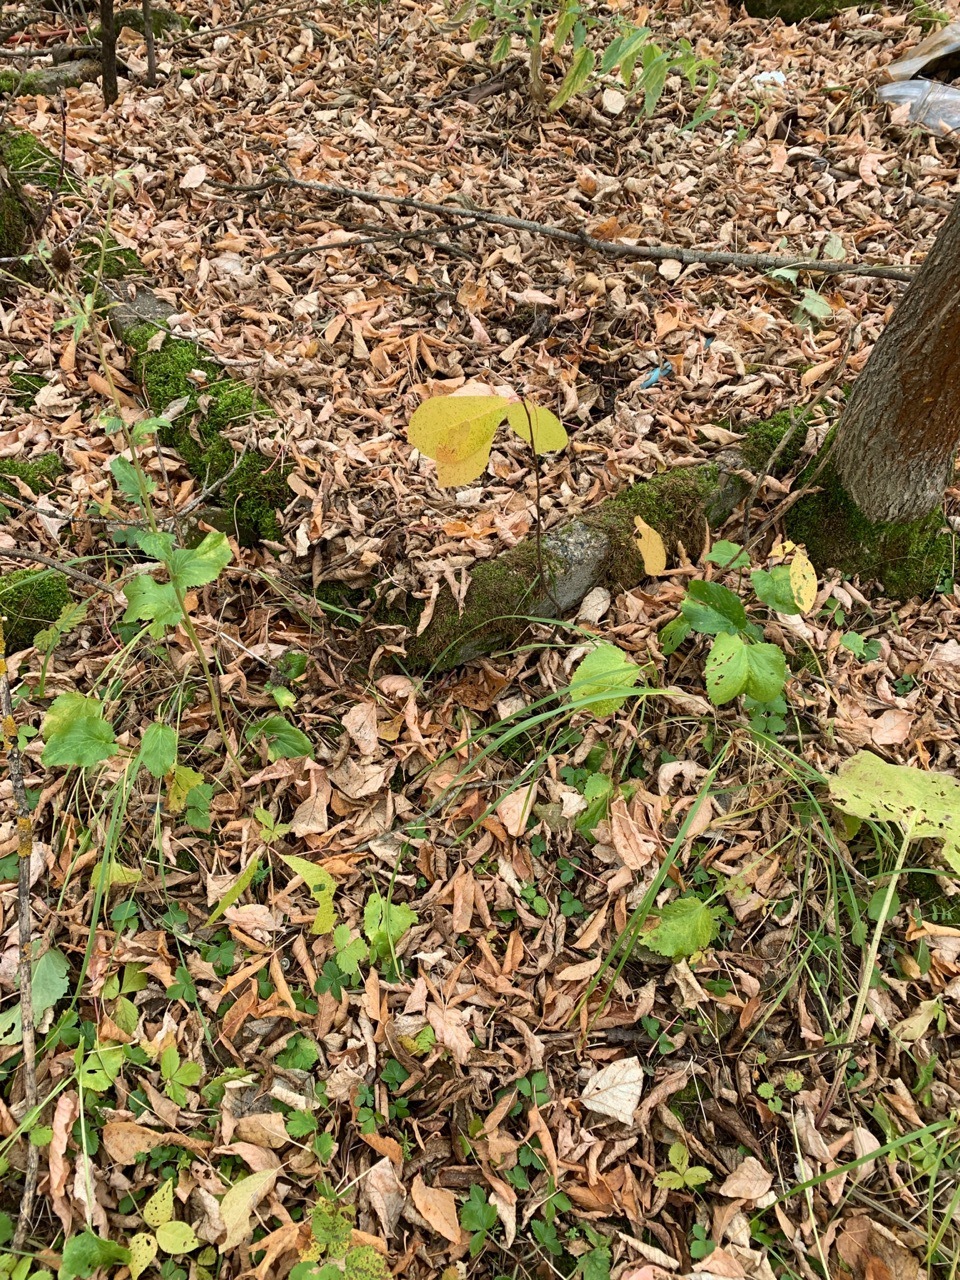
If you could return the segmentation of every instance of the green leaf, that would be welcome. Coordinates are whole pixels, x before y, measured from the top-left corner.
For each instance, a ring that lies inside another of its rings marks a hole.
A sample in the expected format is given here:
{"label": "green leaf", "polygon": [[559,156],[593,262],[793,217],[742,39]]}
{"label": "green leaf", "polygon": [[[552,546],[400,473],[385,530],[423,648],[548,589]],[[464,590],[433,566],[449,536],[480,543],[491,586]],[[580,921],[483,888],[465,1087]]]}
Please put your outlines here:
{"label": "green leaf", "polygon": [[804,287],[799,306],[812,317],[818,319],[832,319],[833,311],[831,304],[813,289]]}
{"label": "green leaf", "polygon": [[136,467],[128,460],[121,455],[112,459],[109,465],[111,473],[115,482],[125,497],[135,502],[139,505],[142,501],[142,493],[151,494],[155,492],[157,488],[156,482],[148,476],[143,475],[143,491]]}
{"label": "green leaf", "polygon": [[725,569],[734,570],[748,566],[750,562],[749,555],[739,543],[726,540],[718,540],[704,558],[709,562],[717,565]]}
{"label": "green leaf", "polygon": [[363,922],[364,932],[370,943],[372,952],[384,959],[388,958],[409,928],[418,922],[418,915],[408,905],[389,902],[376,892],[369,896],[365,905]]}
{"label": "green leaf", "polygon": [[269,760],[274,762],[280,759],[295,759],[303,757],[313,758],[313,749],[310,741],[303,732],[288,722],[282,715],[274,714],[250,726],[246,732],[247,742],[258,736],[266,737]]}
{"label": "green leaf", "polygon": [[716,936],[719,910],[708,906],[695,897],[686,897],[670,902],[662,909],[659,920],[653,928],[641,935],[643,944],[657,953],[674,960],[691,956],[706,949]]}
{"label": "green leaf", "polygon": [[142,573],[125,584],[123,588],[128,604],[122,620],[127,623],[139,621],[148,622],[148,633],[155,638],[161,638],[167,628],[178,625],[183,619],[184,615],[172,583],[159,583],[147,573]]}
{"label": "green leaf", "polygon": [[572,96],[584,88],[592,75],[596,62],[596,54],[587,46],[582,46],[574,55],[569,69],[557,93],[549,103],[548,110],[554,112],[560,110]]}
{"label": "green leaf", "polygon": [[63,608],[55,621],[51,626],[36,633],[33,640],[34,647],[41,653],[50,653],[64,635],[68,634],[85,620],[88,609],[88,601],[70,602]]}
{"label": "green leaf", "polygon": [[189,1252],[199,1247],[201,1242],[190,1225],[184,1222],[171,1220],[158,1226],[156,1232],[156,1238],[160,1249],[169,1254],[178,1255]]}
{"label": "green leaf", "polygon": [[141,744],[141,761],[149,773],[156,778],[163,778],[171,772],[176,761],[178,738],[176,730],[170,726],[157,722],[151,722],[143,733]]}
{"label": "green leaf", "polygon": [[681,1174],[685,1174],[689,1166],[689,1151],[685,1144],[681,1142],[675,1142],[668,1148],[668,1159],[675,1170]]}
{"label": "green leaf", "polygon": [[670,656],[694,631],[684,616],[680,614],[661,629],[659,637],[660,645],[664,656]]}
{"label": "green leaf", "polygon": [[187,795],[185,817],[188,824],[197,830],[205,832],[211,830],[211,819],[210,806],[213,794],[213,785],[201,782],[191,788]]}
{"label": "green leaf", "polygon": [[[36,1022],[69,991],[68,962],[64,954],[55,948],[50,948],[34,962],[33,967],[31,988],[33,1015]],[[22,1040],[22,1025],[21,1006],[19,1001],[0,1014],[0,1047],[20,1044]]]}
{"label": "green leaf", "polygon": [[44,749],[41,760],[45,766],[70,765],[88,767],[114,757],[118,752],[113,727],[103,718],[102,705],[97,699],[68,691],[58,696],[50,706],[43,723]]}
{"label": "green leaf", "polygon": [[613,714],[625,703],[630,693],[637,689],[641,674],[639,668],[616,646],[602,642],[583,658],[574,672],[567,692],[577,709],[587,710],[599,718]]}
{"label": "green leaf", "polygon": [[207,928],[222,916],[226,909],[234,905],[250,885],[260,865],[260,856],[258,852],[251,858],[246,866],[234,882],[225,892],[206,921]]}
{"label": "green leaf", "polygon": [[673,1171],[664,1171],[657,1175],[654,1180],[656,1186],[663,1189],[678,1190],[683,1190],[686,1186],[683,1175]]}
{"label": "green leaf", "polygon": [[695,580],[689,585],[681,607],[682,613],[694,631],[706,634],[736,633],[745,631],[748,624],[746,612],[740,598],[732,591],[718,583]]}
{"label": "green leaf", "polygon": [[536,405],[527,399],[519,403],[510,403],[507,409],[507,421],[517,436],[532,445],[535,454],[563,450],[568,442],[568,436],[559,419],[550,411]]}
{"label": "green leaf", "polygon": [[438,464],[437,483],[442,486],[460,486],[478,477],[486,467],[495,434],[507,411],[507,402],[499,396],[445,396],[431,398],[419,406],[411,418],[407,433],[409,443]]}
{"label": "green leaf", "polygon": [[77,1081],[82,1088],[95,1093],[103,1093],[110,1089],[120,1073],[124,1060],[123,1046],[96,1046],[85,1057],[81,1048],[77,1052],[82,1058],[77,1074]]}
{"label": "green leaf", "polygon": [[960,781],[946,773],[926,772],[904,765],[889,764],[869,752],[860,751],[841,766],[836,776],[827,780],[832,800],[843,812],[865,820],[895,822],[911,839],[932,838],[943,842],[943,857],[955,871],[960,872],[960,824],[957,819],[960,808]]}
{"label": "green leaf", "polygon": [[155,1193],[145,1202],[142,1212],[143,1219],[147,1224],[155,1229],[171,1221],[174,1215],[174,1192],[173,1179],[166,1179]]}
{"label": "green leaf", "polygon": [[715,639],[705,663],[705,674],[708,697],[718,707],[745,692],[749,678],[748,645],[740,635],[722,632]]}
{"label": "green leaf", "polygon": [[710,1181],[713,1176],[712,1171],[702,1166],[692,1166],[686,1172],[684,1176],[684,1183],[686,1187],[692,1188]]}
{"label": "green leaf", "polygon": [[280,855],[290,868],[303,879],[318,905],[318,910],[312,928],[314,933],[325,934],[332,931],[334,924],[334,898],[336,883],[332,875],[322,867],[296,855]]}
{"label": "green leaf", "polygon": [[496,1207],[488,1201],[485,1190],[477,1184],[472,1184],[468,1198],[460,1208],[460,1223],[466,1231],[485,1233],[494,1227],[498,1219]]}
{"label": "green leaf", "polygon": [[511,45],[511,34],[508,32],[502,35],[497,42],[491,54],[491,64],[496,65],[507,57],[510,51]]}
{"label": "green leaf", "polygon": [[754,590],[761,601],[776,612],[787,614],[797,614],[802,612],[795,599],[792,584],[790,567],[780,564],[770,571],[759,569],[753,571],[750,576]]}
{"label": "green leaf", "polygon": [[171,583],[182,591],[215,581],[233,558],[227,537],[221,532],[207,533],[200,545],[192,549],[181,548],[173,551],[168,561]]}
{"label": "green leaf", "polygon": [[[165,1080],[173,1079],[180,1065],[180,1055],[175,1045],[170,1044],[161,1052],[160,1065],[161,1077]],[[157,1224],[146,1219],[152,1226]]]}
{"label": "green leaf", "polygon": [[137,531],[135,535],[135,541],[144,554],[153,559],[166,564],[173,554],[176,545],[173,535],[165,532]]}
{"label": "green leaf", "polygon": [[129,1239],[130,1264],[130,1280],[139,1280],[140,1275],[152,1264],[157,1255],[158,1249],[157,1239],[151,1233],[138,1233]]}
{"label": "green leaf", "polygon": [[129,1250],[97,1235],[93,1231],[87,1230],[68,1240],[63,1247],[62,1260],[59,1272],[59,1280],[72,1280],[76,1277],[90,1277],[98,1268],[128,1264],[130,1260]]}
{"label": "green leaf", "polygon": [[176,815],[182,813],[187,801],[188,797],[197,786],[203,783],[203,775],[190,767],[181,765],[175,765],[167,788],[166,805],[171,814]]}
{"label": "green leaf", "polygon": [[748,675],[746,693],[759,702],[770,702],[783,690],[787,677],[787,667],[784,653],[777,645],[770,643],[760,643],[747,646]]}
{"label": "green leaf", "polygon": [[333,931],[333,939],[337,966],[343,974],[355,977],[359,974],[360,965],[368,959],[369,951],[366,943],[359,937],[351,937],[351,932],[349,926],[345,924],[339,924]]}

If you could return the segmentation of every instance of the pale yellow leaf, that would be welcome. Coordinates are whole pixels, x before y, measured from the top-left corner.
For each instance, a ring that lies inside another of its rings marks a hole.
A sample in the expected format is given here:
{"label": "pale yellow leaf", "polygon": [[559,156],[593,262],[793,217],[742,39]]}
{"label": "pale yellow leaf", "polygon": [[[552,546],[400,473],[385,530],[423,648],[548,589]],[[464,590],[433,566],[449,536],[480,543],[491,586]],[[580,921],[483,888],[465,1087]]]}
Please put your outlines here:
{"label": "pale yellow leaf", "polygon": [[567,433],[558,418],[550,411],[534,404],[527,399],[520,403],[510,403],[507,409],[507,419],[510,426],[519,437],[532,445],[536,454],[561,450],[565,448],[568,442]]}
{"label": "pale yellow leaf", "polygon": [[189,1252],[199,1247],[201,1242],[190,1225],[186,1222],[170,1221],[158,1227],[156,1233],[157,1244],[167,1254],[178,1255]]}
{"label": "pale yellow leaf", "polygon": [[220,1205],[220,1211],[227,1233],[220,1247],[220,1253],[225,1254],[245,1241],[252,1233],[254,1225],[253,1216],[255,1209],[274,1186],[277,1175],[277,1169],[266,1169],[243,1178],[227,1191]]}
{"label": "pale yellow leaf", "polygon": [[640,1099],[644,1077],[642,1065],[636,1056],[613,1062],[596,1073],[588,1082],[581,1094],[581,1099],[589,1110],[616,1120],[623,1124],[631,1124]]}
{"label": "pale yellow leaf", "polygon": [[150,1233],[137,1233],[128,1240],[127,1245],[130,1255],[129,1267],[131,1280],[138,1280],[139,1276],[149,1267],[157,1256],[158,1248],[158,1240]]}
{"label": "pale yellow leaf", "polygon": [[426,400],[412,415],[407,434],[411,444],[438,464],[437,482],[442,486],[462,486],[479,476],[486,466],[496,431],[505,414],[507,405],[499,396],[448,396]]}
{"label": "pale yellow leaf", "polygon": [[648,576],[657,576],[663,573],[666,567],[667,560],[666,549],[660,534],[640,517],[636,516],[634,521],[638,536],[636,542],[641,554],[644,564],[645,571]]}
{"label": "pale yellow leaf", "polygon": [[806,554],[801,550],[794,555],[789,571],[791,592],[801,613],[806,613],[813,605],[817,595],[817,576],[814,568]]}
{"label": "pale yellow leaf", "polygon": [[167,1179],[162,1184],[159,1190],[150,1197],[144,1205],[142,1212],[144,1220],[148,1225],[156,1229],[163,1224],[170,1222],[174,1213],[174,1195],[173,1180]]}

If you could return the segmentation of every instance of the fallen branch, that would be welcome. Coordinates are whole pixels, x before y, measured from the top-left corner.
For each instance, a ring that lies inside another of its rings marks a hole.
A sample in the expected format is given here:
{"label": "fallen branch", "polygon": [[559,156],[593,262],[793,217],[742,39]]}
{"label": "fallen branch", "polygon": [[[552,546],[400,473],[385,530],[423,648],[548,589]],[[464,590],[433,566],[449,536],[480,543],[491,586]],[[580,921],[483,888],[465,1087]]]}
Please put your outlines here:
{"label": "fallen branch", "polygon": [[297,178],[290,173],[250,185],[221,183],[209,179],[209,185],[234,195],[238,193],[258,194],[276,187],[309,191],[342,199],[356,199],[372,204],[387,204],[436,216],[450,224],[462,220],[501,226],[554,240],[594,252],[606,258],[656,262],[675,261],[685,266],[696,265],[768,271],[795,270],[814,274],[864,276],[908,282],[914,277],[912,269],[894,265],[855,263],[831,260],[787,258],[767,253],[742,253],[664,245],[636,245],[597,239],[582,228],[575,230],[477,208],[460,208],[454,205],[421,201],[416,199]]}
{"label": "fallen branch", "polygon": [[[6,662],[0,657],[0,713],[2,717],[2,741],[7,760],[17,811],[18,853],[18,921],[19,981],[22,1035],[24,1102],[23,1118],[35,1117],[38,1099],[36,1064],[36,1044],[32,997],[32,924],[30,907],[31,871],[33,848],[33,824],[25,787],[22,756],[19,747]],[[14,1254],[21,1253],[28,1232],[37,1185],[39,1164],[39,1147],[28,1139],[24,1187],[15,1233],[11,1247]],[[0,618],[0,656],[4,651],[3,622]]]}

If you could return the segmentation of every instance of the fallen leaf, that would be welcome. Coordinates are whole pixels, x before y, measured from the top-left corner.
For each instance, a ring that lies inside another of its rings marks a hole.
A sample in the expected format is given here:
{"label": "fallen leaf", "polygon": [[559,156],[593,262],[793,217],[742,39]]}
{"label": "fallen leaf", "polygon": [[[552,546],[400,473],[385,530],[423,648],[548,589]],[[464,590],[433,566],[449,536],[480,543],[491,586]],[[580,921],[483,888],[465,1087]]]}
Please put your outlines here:
{"label": "fallen leaf", "polygon": [[517,839],[525,832],[537,790],[537,782],[524,787],[518,787],[505,796],[498,804],[496,811],[509,835]]}
{"label": "fallen leaf", "polygon": [[196,164],[187,169],[180,181],[179,185],[182,190],[193,190],[199,188],[207,178],[207,167],[203,164]]}
{"label": "fallen leaf", "polygon": [[757,1200],[769,1191],[773,1181],[773,1175],[767,1172],[756,1158],[750,1156],[743,1160],[728,1176],[719,1189],[721,1194],[732,1199]]}
{"label": "fallen leaf", "polygon": [[395,1230],[406,1201],[406,1192],[395,1171],[391,1159],[385,1158],[379,1161],[368,1170],[363,1183],[364,1190],[375,1213],[380,1222],[385,1239],[389,1239]]}
{"label": "fallen leaf", "polygon": [[636,543],[640,551],[645,571],[648,576],[658,576],[664,572],[667,562],[667,555],[665,546],[661,535],[640,517],[636,515],[634,522],[637,533]]}
{"label": "fallen leaf", "polygon": [[252,1174],[235,1183],[224,1195],[220,1208],[227,1234],[220,1246],[221,1256],[246,1240],[252,1233],[254,1226],[253,1216],[256,1208],[273,1187],[277,1177],[277,1169],[267,1169]]}
{"label": "fallen leaf", "polygon": [[639,1058],[632,1057],[614,1062],[599,1071],[588,1081],[581,1094],[581,1101],[592,1111],[619,1121],[625,1125],[630,1124],[639,1103],[643,1085],[643,1071]]}
{"label": "fallen leaf", "polygon": [[411,1196],[416,1209],[436,1233],[455,1245],[459,1243],[461,1234],[458,1217],[457,1201],[452,1192],[443,1188],[428,1186],[419,1174],[414,1179],[411,1188]]}

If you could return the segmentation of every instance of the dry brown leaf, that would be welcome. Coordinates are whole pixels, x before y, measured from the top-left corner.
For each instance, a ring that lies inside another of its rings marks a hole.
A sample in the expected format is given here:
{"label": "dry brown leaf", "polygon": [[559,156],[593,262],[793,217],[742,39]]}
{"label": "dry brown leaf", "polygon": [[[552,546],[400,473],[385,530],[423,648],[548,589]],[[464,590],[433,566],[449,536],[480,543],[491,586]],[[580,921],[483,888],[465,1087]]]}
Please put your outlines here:
{"label": "dry brown leaf", "polygon": [[362,1185],[372,1207],[380,1222],[384,1237],[389,1240],[393,1234],[406,1202],[406,1191],[398,1178],[391,1160],[384,1158],[372,1166],[367,1172]]}
{"label": "dry brown leaf", "polygon": [[581,1093],[581,1100],[589,1110],[616,1120],[625,1125],[629,1125],[638,1106],[643,1087],[644,1075],[639,1058],[631,1057],[616,1061],[601,1069],[587,1082]]}
{"label": "dry brown leaf", "polygon": [[719,1193],[732,1199],[757,1200],[769,1191],[773,1181],[773,1175],[767,1172],[756,1158],[749,1156],[742,1161],[728,1176],[719,1189]]}
{"label": "dry brown leaf", "polygon": [[442,1188],[428,1186],[418,1173],[411,1186],[411,1197],[417,1210],[434,1231],[455,1246],[460,1242],[461,1230],[459,1225],[457,1201],[452,1192]]}

